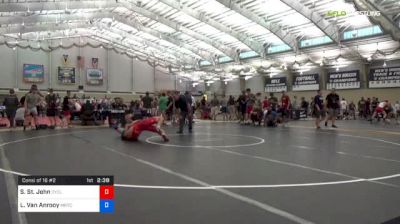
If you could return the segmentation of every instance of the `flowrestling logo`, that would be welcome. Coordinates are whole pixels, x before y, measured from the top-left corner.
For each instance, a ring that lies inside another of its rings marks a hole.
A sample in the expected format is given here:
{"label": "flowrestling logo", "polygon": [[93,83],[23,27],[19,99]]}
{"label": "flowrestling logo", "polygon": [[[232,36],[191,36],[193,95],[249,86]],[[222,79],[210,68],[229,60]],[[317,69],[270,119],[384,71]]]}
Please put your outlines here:
{"label": "flowrestling logo", "polygon": [[325,15],[328,17],[338,17],[345,16],[358,15],[362,15],[366,16],[373,17],[381,16],[381,12],[379,11],[357,11],[350,13],[347,12],[343,10],[329,10]]}

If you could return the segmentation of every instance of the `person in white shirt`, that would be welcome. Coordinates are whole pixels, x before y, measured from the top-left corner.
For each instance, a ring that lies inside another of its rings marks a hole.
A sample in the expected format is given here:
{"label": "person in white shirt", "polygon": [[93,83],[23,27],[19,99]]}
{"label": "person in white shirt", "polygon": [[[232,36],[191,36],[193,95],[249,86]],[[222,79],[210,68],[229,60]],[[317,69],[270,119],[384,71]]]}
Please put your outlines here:
{"label": "person in white shirt", "polygon": [[347,109],[348,105],[346,100],[344,99],[346,98],[342,98],[341,102],[340,100],[341,110],[341,115],[342,119],[346,120],[347,118]]}
{"label": "person in white shirt", "polygon": [[400,119],[400,105],[399,101],[395,101],[397,102],[394,104],[394,112],[396,120],[396,123],[399,124],[400,124],[399,117]]}

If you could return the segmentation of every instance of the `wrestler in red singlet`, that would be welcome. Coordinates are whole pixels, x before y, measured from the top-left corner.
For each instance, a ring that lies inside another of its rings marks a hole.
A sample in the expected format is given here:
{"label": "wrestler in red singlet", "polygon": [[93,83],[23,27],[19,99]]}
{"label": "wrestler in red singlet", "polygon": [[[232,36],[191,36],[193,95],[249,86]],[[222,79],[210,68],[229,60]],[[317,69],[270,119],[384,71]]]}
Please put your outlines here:
{"label": "wrestler in red singlet", "polygon": [[134,121],[132,123],[128,124],[127,124],[125,129],[120,129],[117,127],[115,127],[116,130],[121,133],[121,137],[123,140],[136,141],[137,141],[140,135],[143,131],[147,131],[156,133],[160,135],[163,139],[163,140],[167,142],[169,140],[164,131],[160,127],[160,126],[163,122],[163,117],[161,116],[159,117],[152,117]]}
{"label": "wrestler in red singlet", "polygon": [[142,120],[136,121],[138,122],[133,123],[131,128],[133,129],[131,135],[126,136],[127,140],[131,140],[135,141],[139,139],[138,138],[143,131],[147,131],[156,133],[160,135],[162,135],[161,130],[156,127],[155,125],[158,123],[159,119],[158,117],[150,117],[152,118],[147,118]]}

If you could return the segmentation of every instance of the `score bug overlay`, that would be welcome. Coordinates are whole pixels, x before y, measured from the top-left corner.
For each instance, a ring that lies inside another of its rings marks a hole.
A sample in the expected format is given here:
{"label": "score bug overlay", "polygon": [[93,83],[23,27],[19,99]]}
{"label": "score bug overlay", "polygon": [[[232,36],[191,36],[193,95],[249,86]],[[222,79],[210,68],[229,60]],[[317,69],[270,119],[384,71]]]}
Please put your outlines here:
{"label": "score bug overlay", "polygon": [[114,176],[18,176],[18,212],[89,212],[112,213],[114,212]]}

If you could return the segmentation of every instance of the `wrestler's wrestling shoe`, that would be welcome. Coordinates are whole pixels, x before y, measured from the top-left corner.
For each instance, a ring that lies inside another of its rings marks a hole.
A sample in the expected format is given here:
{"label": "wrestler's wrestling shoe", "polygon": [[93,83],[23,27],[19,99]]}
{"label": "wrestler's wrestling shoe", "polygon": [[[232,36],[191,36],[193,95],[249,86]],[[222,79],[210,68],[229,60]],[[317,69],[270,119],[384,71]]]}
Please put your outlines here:
{"label": "wrestler's wrestling shoe", "polygon": [[168,142],[169,140],[169,138],[164,134],[162,135],[161,135],[164,141],[164,142]]}

